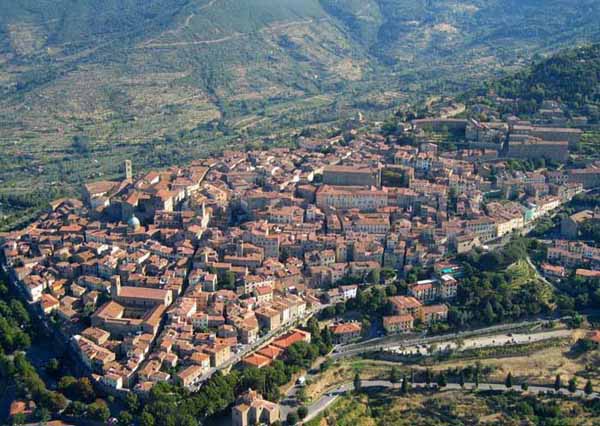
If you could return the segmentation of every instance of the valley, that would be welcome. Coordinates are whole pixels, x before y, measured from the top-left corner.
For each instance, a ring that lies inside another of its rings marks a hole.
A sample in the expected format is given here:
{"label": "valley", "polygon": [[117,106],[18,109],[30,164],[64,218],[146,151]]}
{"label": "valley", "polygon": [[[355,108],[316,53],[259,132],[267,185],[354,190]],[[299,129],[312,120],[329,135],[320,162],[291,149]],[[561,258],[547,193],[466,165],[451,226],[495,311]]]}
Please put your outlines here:
{"label": "valley", "polygon": [[[513,1],[341,0],[254,0],[245,2],[222,0],[82,1],[75,7],[68,1],[1,0],[0,5],[0,193],[35,199],[78,193],[83,181],[116,176],[121,159],[133,156],[140,159],[139,167],[145,169],[169,165],[214,153],[228,146],[288,144],[307,127],[326,134],[361,112],[371,120],[384,120],[398,109],[427,98],[430,94],[457,94],[495,75],[504,75],[562,47],[599,40],[600,5],[592,0]],[[85,140],[85,149],[79,150],[76,140]],[[4,204],[3,215],[16,211]]]}

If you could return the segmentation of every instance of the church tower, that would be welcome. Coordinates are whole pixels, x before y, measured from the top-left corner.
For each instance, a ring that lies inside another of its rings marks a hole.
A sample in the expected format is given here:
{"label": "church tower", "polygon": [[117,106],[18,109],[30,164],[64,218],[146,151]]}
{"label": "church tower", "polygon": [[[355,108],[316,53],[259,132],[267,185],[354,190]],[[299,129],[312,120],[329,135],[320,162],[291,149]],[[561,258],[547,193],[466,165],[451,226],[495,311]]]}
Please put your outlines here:
{"label": "church tower", "polygon": [[111,280],[111,296],[114,300],[116,298],[120,295],[121,289],[121,279],[119,275],[116,275],[111,277],[110,282]]}
{"label": "church tower", "polygon": [[132,168],[132,164],[131,160],[125,160],[124,164],[125,172],[125,178],[128,182],[132,183],[133,181]]}

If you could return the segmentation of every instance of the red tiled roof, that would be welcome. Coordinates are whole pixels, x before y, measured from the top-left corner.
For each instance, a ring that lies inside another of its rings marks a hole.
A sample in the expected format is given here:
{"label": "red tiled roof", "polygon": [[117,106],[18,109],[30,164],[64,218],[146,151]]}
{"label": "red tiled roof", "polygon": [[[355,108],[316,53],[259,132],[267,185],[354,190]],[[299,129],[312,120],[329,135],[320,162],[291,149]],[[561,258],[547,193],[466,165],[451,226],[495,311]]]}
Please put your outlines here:
{"label": "red tiled roof", "polygon": [[270,365],[272,361],[271,359],[266,357],[259,354],[252,354],[243,359],[243,363],[247,365],[252,367],[261,368]]}
{"label": "red tiled roof", "polygon": [[306,336],[299,331],[295,331],[291,333],[274,341],[273,345],[283,349],[287,349],[295,343],[305,340]]}
{"label": "red tiled roof", "polygon": [[345,323],[343,324],[338,324],[331,326],[331,332],[336,335],[352,333],[356,333],[360,332],[362,328],[360,324],[358,323]]}
{"label": "red tiled roof", "polygon": [[269,345],[259,350],[257,353],[258,354],[265,357],[272,359],[276,359],[284,352],[283,349],[277,347],[272,345]]}

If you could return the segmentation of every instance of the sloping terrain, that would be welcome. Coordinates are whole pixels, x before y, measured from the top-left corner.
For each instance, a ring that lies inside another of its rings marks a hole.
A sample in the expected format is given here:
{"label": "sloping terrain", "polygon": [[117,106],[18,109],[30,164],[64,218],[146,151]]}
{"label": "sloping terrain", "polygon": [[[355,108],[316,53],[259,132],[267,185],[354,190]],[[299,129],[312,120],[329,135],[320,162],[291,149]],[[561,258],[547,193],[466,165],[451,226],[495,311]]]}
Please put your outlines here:
{"label": "sloping terrain", "polygon": [[[136,167],[156,166],[185,160],[233,140],[269,137],[279,142],[286,134],[309,125],[333,122],[360,110],[380,117],[410,97],[459,90],[486,77],[527,64],[534,54],[543,54],[563,46],[600,39],[600,2],[591,0],[0,0],[0,194],[28,194],[51,185],[73,187],[83,180],[118,172],[123,157],[132,157]],[[74,136],[85,136],[85,149],[73,142]]]}

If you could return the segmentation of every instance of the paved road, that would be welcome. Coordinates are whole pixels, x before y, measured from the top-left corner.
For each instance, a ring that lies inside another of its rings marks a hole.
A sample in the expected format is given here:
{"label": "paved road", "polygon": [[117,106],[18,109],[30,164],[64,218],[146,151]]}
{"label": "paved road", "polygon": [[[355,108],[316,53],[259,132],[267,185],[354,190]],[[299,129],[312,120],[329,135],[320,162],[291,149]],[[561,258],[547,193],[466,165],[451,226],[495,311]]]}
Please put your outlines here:
{"label": "paved road", "polygon": [[[308,414],[304,422],[310,421],[323,412],[326,408],[330,406],[341,396],[354,389],[353,383],[344,383],[335,389],[325,394],[316,401],[307,406]],[[479,383],[479,391],[495,391],[504,392],[513,391],[525,394],[557,393],[553,387],[539,386],[529,386],[528,390],[524,391],[518,386],[514,386],[509,389],[503,384],[491,383]],[[450,390],[458,390],[471,391],[476,389],[474,383],[466,383],[463,388],[459,384],[449,383],[446,387],[439,389],[437,385],[428,385],[424,383],[413,383],[410,388],[417,389],[428,388],[441,391]],[[400,389],[401,383],[392,384],[391,382],[382,380],[374,380],[370,381],[362,381],[361,388],[373,388]],[[573,394],[566,389],[562,389],[558,391],[559,394],[573,396],[586,399],[593,399],[600,398],[600,394],[596,392],[588,396],[582,390],[578,390]],[[283,405],[282,408],[282,416],[286,417],[288,412],[293,411],[291,407]]]}
{"label": "paved road", "polygon": [[402,345],[407,346],[422,345],[453,340],[460,338],[464,339],[468,337],[478,336],[495,333],[508,332],[522,328],[543,324],[548,321],[537,319],[539,320],[525,321],[517,323],[505,324],[473,330],[431,337],[418,336],[396,335],[373,339],[366,341],[336,348],[332,356],[335,359],[354,356],[373,351],[398,347]]}
{"label": "paved road", "polygon": [[[542,341],[557,338],[561,338],[570,337],[572,330],[557,330],[534,333],[522,334],[497,334],[489,336],[481,336],[463,340],[460,347],[456,339],[437,344],[438,350],[442,351],[447,350],[453,350],[462,351],[472,349],[490,347],[524,344]],[[393,352],[405,355],[413,355],[417,354],[424,355],[432,355],[431,351],[432,345],[399,345],[401,346],[387,349]]]}

